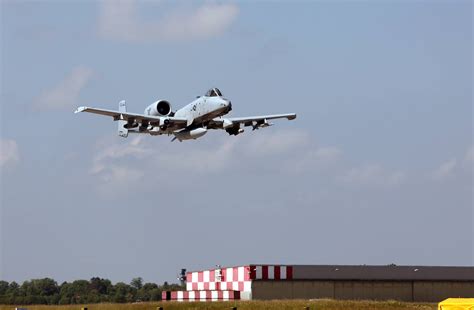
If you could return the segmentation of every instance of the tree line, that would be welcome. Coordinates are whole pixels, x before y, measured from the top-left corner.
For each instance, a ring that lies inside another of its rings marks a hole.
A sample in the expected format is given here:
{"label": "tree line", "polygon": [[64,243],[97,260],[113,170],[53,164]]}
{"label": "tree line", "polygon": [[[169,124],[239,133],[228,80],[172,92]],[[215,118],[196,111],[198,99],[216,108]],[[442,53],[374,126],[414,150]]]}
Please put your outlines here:
{"label": "tree line", "polygon": [[146,301],[160,301],[162,291],[179,290],[185,289],[181,286],[176,284],[169,284],[165,281],[163,285],[158,285],[154,283],[143,283],[143,278],[133,278],[129,285],[123,282],[119,282],[114,285],[110,280],[94,277],[89,280],[78,280],[71,282],[64,282],[60,285],[54,280],[49,278],[35,279],[23,282],[21,285],[15,282],[0,281],[0,304],[23,305],[39,304],[54,305],[77,304],[84,304],[108,302],[117,303],[122,303]]}

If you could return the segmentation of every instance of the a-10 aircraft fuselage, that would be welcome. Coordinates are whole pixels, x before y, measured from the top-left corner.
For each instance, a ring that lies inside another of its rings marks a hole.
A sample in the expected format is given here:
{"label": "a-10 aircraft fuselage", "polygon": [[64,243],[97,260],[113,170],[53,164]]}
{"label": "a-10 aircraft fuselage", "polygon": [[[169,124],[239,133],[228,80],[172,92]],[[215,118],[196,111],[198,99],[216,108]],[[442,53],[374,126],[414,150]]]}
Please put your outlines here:
{"label": "a-10 aircraft fuselage", "polygon": [[223,118],[223,116],[229,113],[232,109],[232,105],[231,101],[223,97],[219,89],[213,87],[204,96],[200,96],[192,102],[175,112],[172,111],[170,102],[163,100],[159,100],[153,103],[146,108],[143,114],[127,113],[126,108],[125,101],[120,101],[118,111],[86,107],[79,107],[74,113],[85,112],[109,116],[118,122],[118,135],[122,137],[127,137],[129,133],[136,133],[156,135],[173,135],[180,141],[192,139],[196,139],[207,133],[208,129],[223,129],[231,135],[237,135],[245,131],[240,126],[252,126],[253,130],[273,125],[267,121],[271,119],[286,118],[291,120],[297,117],[295,113],[235,118]]}
{"label": "a-10 aircraft fuselage", "polygon": [[175,112],[174,116],[177,117],[189,118],[190,117],[194,120],[193,123],[199,124],[227,114],[232,110],[232,106],[230,101],[226,99],[219,97],[210,97],[202,96],[180,109]]}

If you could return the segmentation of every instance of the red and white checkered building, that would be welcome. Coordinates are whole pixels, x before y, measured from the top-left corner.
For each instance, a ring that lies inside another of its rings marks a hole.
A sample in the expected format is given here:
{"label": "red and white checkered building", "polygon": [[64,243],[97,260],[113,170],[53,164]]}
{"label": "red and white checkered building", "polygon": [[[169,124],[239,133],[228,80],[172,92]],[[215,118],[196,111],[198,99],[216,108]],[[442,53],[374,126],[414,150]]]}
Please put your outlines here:
{"label": "red and white checkered building", "polygon": [[293,267],[284,265],[250,265],[225,268],[217,268],[209,270],[190,272],[186,273],[186,291],[168,292],[163,292],[163,300],[188,301],[205,301],[242,299],[247,300],[252,298],[251,293],[252,289],[251,285],[253,280],[291,280],[293,277]]}

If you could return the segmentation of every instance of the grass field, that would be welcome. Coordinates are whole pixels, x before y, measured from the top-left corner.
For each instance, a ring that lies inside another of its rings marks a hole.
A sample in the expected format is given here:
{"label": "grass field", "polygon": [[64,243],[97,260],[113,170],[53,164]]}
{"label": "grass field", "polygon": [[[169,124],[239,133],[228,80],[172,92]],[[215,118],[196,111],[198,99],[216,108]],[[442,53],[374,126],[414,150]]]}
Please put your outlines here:
{"label": "grass field", "polygon": [[[164,302],[146,303],[124,304],[103,304],[81,305],[55,306],[24,306],[29,310],[79,310],[83,307],[87,307],[90,310],[156,310],[160,305],[165,310],[176,310],[191,309],[189,310],[211,309],[215,310],[220,309],[230,309],[235,306],[239,310],[258,309],[256,310],[273,309],[297,309],[302,310],[308,307],[312,310],[328,310],[351,309],[357,310],[359,309],[382,310],[408,309],[427,310],[437,309],[437,304],[408,303],[393,301],[385,301],[381,302],[371,301],[347,301],[325,300],[316,300],[312,301],[302,300],[276,300],[274,301],[246,301],[224,302]],[[0,305],[0,310],[7,310],[15,309],[16,306],[12,306]]]}

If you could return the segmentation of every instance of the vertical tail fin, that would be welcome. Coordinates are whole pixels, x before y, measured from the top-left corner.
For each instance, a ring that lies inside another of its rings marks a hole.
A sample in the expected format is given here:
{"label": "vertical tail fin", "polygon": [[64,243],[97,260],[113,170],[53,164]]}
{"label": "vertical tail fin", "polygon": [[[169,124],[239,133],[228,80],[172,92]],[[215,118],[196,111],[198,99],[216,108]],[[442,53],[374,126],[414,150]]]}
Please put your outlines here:
{"label": "vertical tail fin", "polygon": [[[125,138],[128,136],[128,129],[124,127],[127,123],[128,122],[121,117],[120,118],[118,121],[118,135]],[[119,112],[126,112],[126,102],[127,101],[123,100],[119,102]]]}

